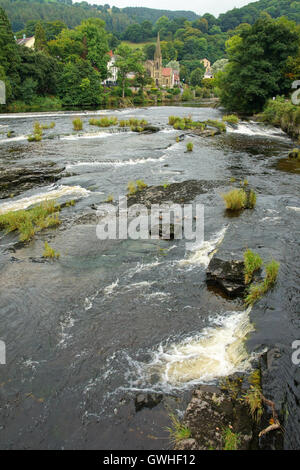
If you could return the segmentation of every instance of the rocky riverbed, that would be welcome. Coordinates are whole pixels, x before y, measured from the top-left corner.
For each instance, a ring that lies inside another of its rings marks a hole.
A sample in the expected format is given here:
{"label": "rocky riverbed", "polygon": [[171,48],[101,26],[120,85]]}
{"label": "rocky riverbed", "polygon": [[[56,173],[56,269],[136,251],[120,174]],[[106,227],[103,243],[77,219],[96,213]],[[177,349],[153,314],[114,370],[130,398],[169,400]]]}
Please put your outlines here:
{"label": "rocky riverbed", "polygon": [[[169,115],[192,116],[195,121],[222,119],[222,111],[210,108],[154,107],[148,108],[76,113],[48,113],[0,116],[0,214],[28,208],[47,200],[57,201],[61,206],[59,227],[39,231],[31,242],[20,243],[15,232],[0,235],[0,273],[1,317],[0,339],[6,343],[7,363],[0,366],[0,448],[35,449],[165,449],[171,446],[169,432],[172,414],[191,428],[191,448],[224,448],[224,428],[234,433],[239,448],[274,448],[296,449],[300,447],[299,366],[292,362],[293,342],[300,339],[299,304],[299,173],[296,159],[287,158],[296,145],[280,130],[244,120],[220,135],[206,136],[175,130],[168,124]],[[96,235],[97,224],[101,221],[96,209],[102,204],[117,205],[119,197],[128,194],[128,183],[142,180],[148,186],[129,197],[128,206],[138,203],[148,207],[155,203],[204,205],[205,242],[188,249],[185,239],[99,240]],[[226,277],[226,262],[241,261],[247,247],[257,252],[265,262],[275,259],[281,263],[277,284],[250,310],[244,306],[240,263],[232,279]],[[256,368],[261,371],[261,394],[274,404],[282,428],[257,437],[269,424],[273,410],[265,402],[262,421],[256,426],[249,416],[248,406],[239,401],[250,388],[249,377]],[[257,195],[256,207],[232,217],[225,210],[222,194],[234,188],[241,188],[245,180]],[[120,119],[146,119],[158,131],[153,133],[134,132],[117,128],[99,129],[88,125],[90,117],[114,115]],[[46,124],[55,120],[55,129],[46,130],[42,142],[27,142],[36,119]],[[43,254],[45,241],[60,254],[59,259],[44,262]],[[221,384],[240,378],[238,396]],[[83,121],[83,130],[75,133],[71,122],[77,114]],[[193,152],[185,152],[189,140],[194,144]],[[15,131],[11,138],[6,138],[9,130]],[[203,434],[203,426],[207,426],[207,436]]]}

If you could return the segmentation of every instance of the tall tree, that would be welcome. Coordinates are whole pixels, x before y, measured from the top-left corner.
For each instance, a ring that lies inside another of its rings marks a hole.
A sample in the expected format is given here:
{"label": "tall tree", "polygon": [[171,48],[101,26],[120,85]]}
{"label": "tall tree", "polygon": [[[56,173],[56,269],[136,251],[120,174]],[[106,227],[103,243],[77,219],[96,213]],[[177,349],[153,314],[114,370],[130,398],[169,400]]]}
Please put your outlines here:
{"label": "tall tree", "polygon": [[227,108],[238,112],[251,113],[260,111],[268,98],[281,94],[285,94],[291,90],[291,78],[286,75],[287,60],[289,56],[293,57],[297,55],[300,43],[300,35],[295,23],[283,18],[272,20],[270,16],[265,14],[251,27],[243,29],[240,34],[231,38],[227,43],[227,54],[230,61],[223,73],[217,74],[217,85],[220,90],[220,97],[223,105]]}
{"label": "tall tree", "polygon": [[45,52],[47,51],[47,47],[46,34],[41,22],[39,22],[36,24],[35,31],[35,50],[37,51],[41,51]]}
{"label": "tall tree", "polygon": [[7,93],[8,98],[13,97],[16,95],[19,82],[19,77],[17,71],[18,64],[20,63],[20,59],[17,46],[11,27],[10,23],[4,10],[0,6],[0,66],[2,70],[2,76],[6,84],[7,90],[10,93]]}

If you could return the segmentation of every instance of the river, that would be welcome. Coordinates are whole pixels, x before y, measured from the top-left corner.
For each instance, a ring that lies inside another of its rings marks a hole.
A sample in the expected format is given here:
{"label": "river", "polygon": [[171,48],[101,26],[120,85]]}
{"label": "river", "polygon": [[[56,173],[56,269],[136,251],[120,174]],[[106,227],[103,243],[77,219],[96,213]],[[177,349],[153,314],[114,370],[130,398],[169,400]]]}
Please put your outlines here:
{"label": "river", "polygon": [[[8,173],[17,167],[24,171],[64,168],[53,181],[43,178],[29,185],[16,186],[19,190],[0,200],[0,214],[52,198],[61,203],[74,200],[76,205],[62,207],[60,228],[42,231],[28,244],[19,244],[17,235],[0,233],[0,339],[6,343],[7,364],[0,366],[0,449],[169,449],[170,445],[166,428],[170,424],[169,413],[175,411],[182,415],[193,387],[200,383],[212,383],[231,373],[251,369],[251,360],[263,350],[277,346],[281,351],[269,388],[271,398],[282,400],[287,408],[285,448],[300,448],[300,368],[291,363],[291,345],[294,340],[300,340],[299,291],[299,234],[300,200],[299,165],[288,161],[287,154],[295,145],[281,130],[251,122],[242,122],[222,135],[209,138],[190,136],[181,142],[175,142],[179,132],[168,126],[168,117],[192,115],[194,120],[221,119],[222,111],[210,108],[168,107],[152,107],[117,111],[38,113],[18,115],[0,115],[0,170]],[[207,185],[207,191],[194,197],[192,202],[205,205],[205,243],[191,251],[186,250],[185,240],[99,240],[96,236],[93,208],[113,194],[115,199],[126,194],[128,181],[140,179],[152,186],[199,179]],[[249,312],[240,301],[230,301],[206,288],[205,271],[213,253],[222,247],[240,258],[247,247],[257,251],[266,262],[274,258],[282,263],[276,287]],[[245,211],[237,219],[226,216],[221,194],[245,179],[258,195],[255,211]],[[139,118],[161,128],[157,134],[140,134],[116,128],[102,129],[88,125],[90,117],[116,116],[120,119]],[[55,127],[45,131],[42,142],[28,142],[26,136],[31,133],[36,120],[45,123],[55,122]],[[59,260],[50,263],[42,258],[45,240],[61,254]],[[82,133],[73,131],[72,120],[75,116],[81,116],[84,124]],[[139,408],[135,398],[149,393],[155,400]],[[195,143],[193,152],[185,153],[187,140]],[[10,129],[16,131],[10,139],[6,135]]]}

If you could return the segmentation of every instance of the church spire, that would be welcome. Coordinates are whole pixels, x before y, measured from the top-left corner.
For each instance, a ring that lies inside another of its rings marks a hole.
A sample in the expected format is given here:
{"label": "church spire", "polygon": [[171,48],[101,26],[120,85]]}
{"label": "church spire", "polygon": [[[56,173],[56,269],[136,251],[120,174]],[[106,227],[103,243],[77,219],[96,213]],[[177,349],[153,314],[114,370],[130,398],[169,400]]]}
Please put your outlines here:
{"label": "church spire", "polygon": [[159,60],[162,59],[161,49],[160,44],[160,35],[158,31],[157,40],[156,48],[155,52],[154,57],[155,60]]}

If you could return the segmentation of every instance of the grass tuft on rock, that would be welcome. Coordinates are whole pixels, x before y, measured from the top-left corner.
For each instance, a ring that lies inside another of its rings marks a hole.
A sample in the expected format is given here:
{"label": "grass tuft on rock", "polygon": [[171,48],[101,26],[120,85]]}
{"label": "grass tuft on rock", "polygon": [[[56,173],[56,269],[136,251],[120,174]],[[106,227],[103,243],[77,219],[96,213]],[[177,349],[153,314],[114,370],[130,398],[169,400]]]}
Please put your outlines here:
{"label": "grass tuft on rock", "polygon": [[266,272],[266,277],[261,283],[253,284],[249,287],[248,292],[245,298],[245,303],[248,305],[252,305],[261,298],[267,291],[273,287],[276,282],[280,265],[279,263],[274,260],[267,264],[265,268]]}
{"label": "grass tuft on rock", "polygon": [[56,226],[61,223],[58,216],[58,212],[60,211],[60,206],[56,205],[54,201],[46,201],[40,205],[27,210],[11,211],[4,214],[0,215],[0,229],[8,233],[16,231],[18,232],[20,241],[27,241],[33,238],[36,233],[46,228]]}
{"label": "grass tuft on rock", "polygon": [[245,208],[247,200],[247,197],[246,192],[242,189],[234,189],[230,191],[229,192],[222,195],[225,202],[226,208],[227,210],[234,211],[239,211]]}
{"label": "grass tuft on rock", "polygon": [[188,142],[186,145],[186,148],[188,152],[192,152],[193,150],[194,144],[192,142]]}
{"label": "grass tuft on rock", "polygon": [[244,254],[244,260],[245,268],[244,272],[245,276],[245,284],[249,284],[251,282],[254,272],[255,272],[260,269],[263,263],[263,262],[259,255],[253,252],[251,251],[253,250],[248,249]]}
{"label": "grass tuft on rock", "polygon": [[239,120],[238,116],[237,116],[233,114],[229,115],[224,115],[222,119],[225,122],[232,124],[238,124]]}
{"label": "grass tuft on rock", "polygon": [[72,121],[73,123],[73,128],[75,131],[79,131],[83,129],[83,122],[80,118],[76,118]]}
{"label": "grass tuft on rock", "polygon": [[223,444],[223,450],[229,451],[233,451],[238,449],[240,442],[239,434],[234,433],[229,426],[228,428],[224,429],[222,434]]}
{"label": "grass tuft on rock", "polygon": [[60,255],[60,253],[55,251],[47,242],[45,242],[43,256],[43,258],[58,259],[59,259]]}
{"label": "grass tuft on rock", "polygon": [[169,414],[171,421],[171,426],[166,428],[166,429],[169,433],[171,442],[175,445],[176,444],[183,440],[188,439],[191,437],[191,431],[188,427],[181,423],[174,413]]}

